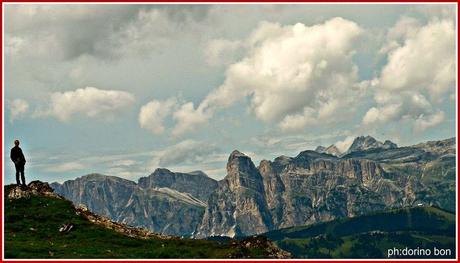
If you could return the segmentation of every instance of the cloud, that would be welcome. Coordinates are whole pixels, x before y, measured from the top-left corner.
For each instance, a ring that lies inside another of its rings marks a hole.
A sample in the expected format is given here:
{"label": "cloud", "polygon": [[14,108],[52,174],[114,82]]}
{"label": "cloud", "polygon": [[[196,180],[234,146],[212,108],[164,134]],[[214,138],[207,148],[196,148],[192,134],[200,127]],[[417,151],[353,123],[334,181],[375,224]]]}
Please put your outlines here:
{"label": "cloud", "polygon": [[433,127],[443,122],[445,118],[445,115],[443,111],[440,111],[426,116],[422,115],[417,119],[416,119],[414,127],[417,132],[423,131],[426,129]]}
{"label": "cloud", "polygon": [[207,114],[199,109],[195,110],[192,101],[184,104],[173,114],[173,118],[177,123],[173,129],[172,135],[177,136],[182,135],[187,132],[194,130],[198,126],[207,124],[208,118],[209,120],[211,116],[209,112]]}
{"label": "cloud", "polygon": [[67,163],[57,164],[55,166],[47,167],[46,171],[51,172],[56,172],[54,173],[61,172],[68,172],[72,171],[81,170],[85,168],[86,167],[82,164],[78,162],[65,162]]}
{"label": "cloud", "polygon": [[132,166],[138,164],[138,162],[134,160],[130,159],[123,159],[119,160],[116,160],[113,164],[114,167],[127,166]]}
{"label": "cloud", "polygon": [[340,151],[341,152],[343,153],[347,151],[353,142],[355,138],[352,136],[347,136],[344,140],[335,142],[335,145]]}
{"label": "cloud", "polygon": [[165,118],[172,112],[173,108],[177,106],[177,101],[175,98],[171,98],[171,99],[164,101],[153,100],[141,107],[139,114],[138,120],[141,128],[147,129],[148,130],[155,134],[160,134],[164,132],[165,128],[163,123]]}
{"label": "cloud", "polygon": [[154,154],[154,158],[152,162],[152,166],[156,167],[160,166],[165,167],[182,164],[193,163],[201,163],[206,161],[205,159],[214,154],[219,150],[215,145],[204,142],[202,142],[191,140],[186,140],[173,145],[168,147],[163,150],[159,151]]}
{"label": "cloud", "polygon": [[54,92],[51,96],[49,109],[38,111],[36,115],[39,116],[52,116],[63,122],[69,121],[72,116],[76,114],[81,114],[90,117],[105,117],[111,118],[115,112],[123,109],[131,105],[134,101],[134,96],[128,92],[113,90],[103,90],[92,87],[86,87],[74,91],[60,92]]}
{"label": "cloud", "polygon": [[170,42],[188,33],[193,33],[190,29],[195,27],[196,23],[206,17],[208,10],[210,6],[181,5],[180,7],[163,5],[89,5],[85,4],[67,5],[35,4],[8,5],[5,9],[6,32],[7,54],[16,54],[28,58],[42,58],[60,60],[71,60],[86,55],[106,59],[135,54],[144,56],[167,46]]}
{"label": "cloud", "polygon": [[209,41],[205,50],[206,59],[207,63],[213,66],[222,65],[226,65],[235,62],[236,58],[243,48],[243,43],[238,40],[217,39],[213,39]]}
{"label": "cloud", "polygon": [[10,122],[12,122],[16,119],[18,119],[22,117],[26,114],[29,109],[29,105],[28,102],[22,99],[15,99],[9,104],[10,114]]}
{"label": "cloud", "polygon": [[[427,91],[432,96],[437,97],[447,92],[452,92],[452,86],[455,80],[455,33],[453,21],[446,20],[434,21],[414,31],[417,33],[407,35],[403,44],[394,49],[389,51],[388,62],[382,70],[380,83],[383,90],[391,91],[395,91],[417,89],[422,89]],[[400,26],[400,23],[395,26]]]}
{"label": "cloud", "polygon": [[285,26],[276,23],[264,22],[244,41],[247,48],[246,56],[239,61],[230,65],[226,71],[226,78],[222,85],[209,93],[203,101],[195,109],[192,104],[183,105],[188,115],[192,115],[199,121],[191,122],[186,118],[176,118],[177,135],[192,130],[197,123],[206,123],[217,110],[228,107],[246,98],[250,98],[250,108],[257,118],[265,122],[279,122],[280,127],[285,130],[292,130],[301,129],[310,124],[315,124],[322,120],[335,121],[338,114],[351,108],[349,104],[353,98],[353,88],[357,81],[357,68],[352,59],[354,52],[353,47],[362,30],[356,23],[342,18],[333,18],[321,24],[307,26],[301,23]]}
{"label": "cloud", "polygon": [[403,17],[394,27],[389,30],[387,42],[382,50],[387,53],[388,61],[381,71],[378,83],[375,88],[374,99],[377,105],[369,109],[363,118],[362,123],[367,126],[386,125],[390,122],[411,121],[415,130],[420,131],[438,124],[444,120],[444,114],[440,108],[445,101],[449,101],[455,91],[455,31],[453,21],[449,19],[442,19],[434,18],[424,25],[419,21],[413,18]]}

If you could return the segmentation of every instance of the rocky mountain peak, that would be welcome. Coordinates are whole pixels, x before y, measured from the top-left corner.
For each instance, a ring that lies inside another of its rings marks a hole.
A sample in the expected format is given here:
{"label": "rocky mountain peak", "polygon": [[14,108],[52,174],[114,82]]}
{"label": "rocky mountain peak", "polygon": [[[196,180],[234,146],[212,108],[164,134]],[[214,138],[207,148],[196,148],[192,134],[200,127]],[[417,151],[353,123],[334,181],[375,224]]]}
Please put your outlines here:
{"label": "rocky mountain peak", "polygon": [[397,148],[397,145],[391,141],[387,140],[383,143],[368,135],[369,136],[362,136],[356,137],[352,144],[348,150],[347,153],[349,153],[357,151],[363,151],[371,149],[392,149]]}
{"label": "rocky mountain peak", "polygon": [[165,174],[169,174],[173,173],[168,169],[164,168],[157,168],[152,174],[152,175],[157,176],[163,175]]}
{"label": "rocky mountain peak", "polygon": [[250,157],[236,150],[231,153],[229,157],[227,165],[227,174],[226,178],[230,183],[231,187],[237,187],[241,186],[254,189],[261,190],[260,188],[263,188],[262,183],[262,178],[258,170],[252,161]]}
{"label": "rocky mountain peak", "polygon": [[248,171],[256,169],[256,168],[250,157],[236,150],[229,155],[227,166],[227,171],[229,174],[233,172],[248,172]]}
{"label": "rocky mountain peak", "polygon": [[234,159],[242,157],[250,158],[248,156],[241,152],[237,150],[234,150],[230,155],[228,160],[229,162]]}

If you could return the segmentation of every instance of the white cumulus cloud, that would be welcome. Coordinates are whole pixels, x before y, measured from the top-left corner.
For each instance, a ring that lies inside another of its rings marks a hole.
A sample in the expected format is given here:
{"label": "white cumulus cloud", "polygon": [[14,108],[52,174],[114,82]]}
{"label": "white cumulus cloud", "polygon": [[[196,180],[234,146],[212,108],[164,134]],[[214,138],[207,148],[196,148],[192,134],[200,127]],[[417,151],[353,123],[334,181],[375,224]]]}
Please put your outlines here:
{"label": "white cumulus cloud", "polygon": [[389,30],[387,42],[382,51],[387,52],[388,60],[387,64],[383,67],[375,93],[374,98],[377,105],[369,109],[362,120],[364,125],[385,125],[391,122],[398,122],[404,120],[410,120],[415,130],[420,131],[434,126],[444,121],[444,113],[440,108],[444,102],[449,101],[455,91],[455,33],[454,24],[451,19],[442,19],[434,18],[424,25],[414,18],[403,17],[394,27]]}
{"label": "white cumulus cloud", "polygon": [[177,100],[173,98],[163,101],[153,100],[141,107],[138,119],[140,127],[148,130],[155,134],[160,134],[164,132],[165,128],[163,123],[165,118],[169,115],[177,104]]}
{"label": "white cumulus cloud", "polygon": [[128,92],[113,90],[104,90],[91,87],[87,87],[85,88],[81,88],[74,91],[58,92],[52,94],[51,97],[49,108],[37,113],[38,116],[52,116],[61,121],[69,121],[72,116],[76,114],[80,114],[89,117],[100,117],[111,118],[116,111],[119,111],[131,105],[134,101],[134,96]]}
{"label": "white cumulus cloud", "polygon": [[209,93],[205,99],[195,109],[191,103],[183,106],[188,115],[192,115],[198,121],[191,121],[187,118],[177,118],[176,130],[178,134],[192,130],[197,123],[203,123],[210,119],[217,110],[230,106],[246,97],[250,97],[250,108],[257,118],[265,122],[279,122],[280,127],[287,130],[300,129],[311,123],[316,123],[320,120],[334,121],[337,114],[351,108],[349,104],[353,98],[353,88],[357,82],[357,68],[352,59],[354,52],[353,47],[362,30],[356,23],[342,18],[333,18],[321,24],[307,26],[301,23],[285,26],[274,23],[264,22],[245,40],[246,56],[239,61],[229,66],[226,72],[226,79],[222,85]]}

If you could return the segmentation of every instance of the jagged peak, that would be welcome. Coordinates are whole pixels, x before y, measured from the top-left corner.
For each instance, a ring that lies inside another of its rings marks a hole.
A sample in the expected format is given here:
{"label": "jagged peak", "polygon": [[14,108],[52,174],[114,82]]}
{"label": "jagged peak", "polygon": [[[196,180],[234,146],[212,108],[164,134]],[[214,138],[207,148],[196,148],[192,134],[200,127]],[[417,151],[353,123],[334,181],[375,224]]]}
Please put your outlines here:
{"label": "jagged peak", "polygon": [[243,157],[248,158],[248,156],[241,152],[237,150],[235,150],[230,154],[229,158],[229,162],[230,161],[234,159]]}
{"label": "jagged peak", "polygon": [[356,137],[351,145],[347,151],[347,153],[355,151],[365,150],[372,149],[392,149],[397,148],[397,145],[389,140],[385,140],[384,144],[380,141],[369,135],[365,136],[360,136]]}

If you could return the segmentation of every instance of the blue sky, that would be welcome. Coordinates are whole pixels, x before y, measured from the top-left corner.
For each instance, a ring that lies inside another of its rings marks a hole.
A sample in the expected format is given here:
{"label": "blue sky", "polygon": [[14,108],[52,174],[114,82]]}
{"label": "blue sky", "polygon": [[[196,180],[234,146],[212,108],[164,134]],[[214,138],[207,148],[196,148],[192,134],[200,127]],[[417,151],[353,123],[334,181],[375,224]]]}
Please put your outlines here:
{"label": "blue sky", "polygon": [[63,181],[94,172],[136,180],[151,173],[159,166],[182,172],[201,170],[218,180],[225,176],[225,166],[229,153],[235,149],[245,152],[257,163],[283,154],[293,156],[303,150],[334,144],[345,151],[355,136],[370,134],[380,140],[389,139],[401,145],[409,145],[428,140],[444,139],[455,136],[455,42],[456,38],[455,5],[361,4],[237,5],[76,5],[7,4],[5,8],[4,51],[5,66],[4,179],[8,184],[14,181],[13,166],[8,157],[14,139],[19,139],[27,159],[26,176],[28,180]]}

